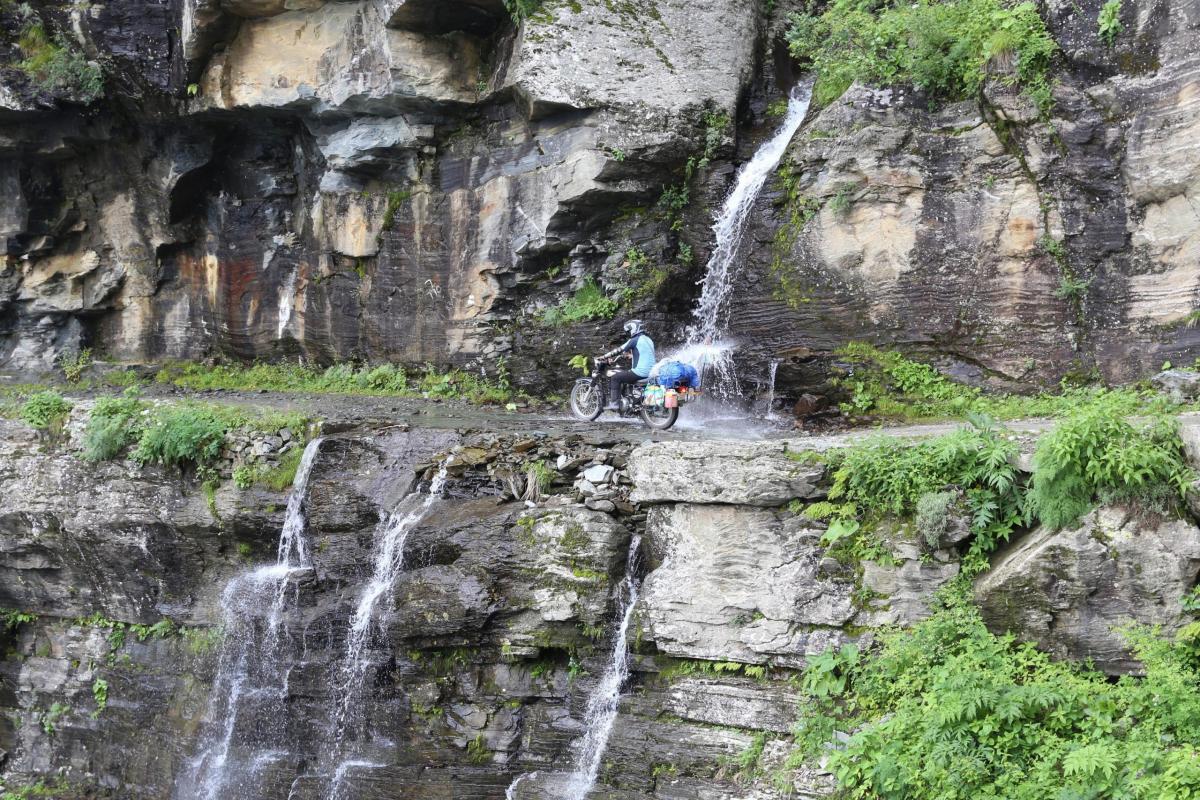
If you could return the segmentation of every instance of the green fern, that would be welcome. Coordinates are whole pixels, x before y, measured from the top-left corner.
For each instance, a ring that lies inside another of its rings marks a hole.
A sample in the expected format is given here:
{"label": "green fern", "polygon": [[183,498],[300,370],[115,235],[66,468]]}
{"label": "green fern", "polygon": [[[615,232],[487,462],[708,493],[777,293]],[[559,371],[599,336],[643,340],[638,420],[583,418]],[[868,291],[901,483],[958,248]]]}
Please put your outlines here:
{"label": "green fern", "polygon": [[984,798],[1159,800],[1200,796],[1200,624],[1184,630],[1174,641],[1160,640],[1147,631],[1125,632],[1145,669],[1145,676],[1126,676],[1115,682],[1098,673],[1050,658],[1030,644],[991,635],[961,586],[931,618],[909,630],[883,632],[874,659],[831,650],[812,658],[800,681],[802,717],[795,730],[796,750],[777,777],[784,792],[790,789],[791,768],[820,761],[839,781],[839,797],[879,800],[973,800]]}

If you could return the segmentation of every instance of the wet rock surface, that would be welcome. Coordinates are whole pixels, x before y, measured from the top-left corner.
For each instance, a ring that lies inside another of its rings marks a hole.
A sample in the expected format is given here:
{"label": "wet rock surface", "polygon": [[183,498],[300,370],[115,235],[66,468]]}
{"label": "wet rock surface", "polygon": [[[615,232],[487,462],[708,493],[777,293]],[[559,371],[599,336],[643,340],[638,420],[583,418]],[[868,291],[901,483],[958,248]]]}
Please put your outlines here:
{"label": "wet rock surface", "polygon": [[[672,500],[650,463],[684,461],[675,445],[630,443],[619,437],[517,429],[486,432],[390,424],[328,432],[317,447],[302,505],[313,565],[287,578],[281,657],[288,676],[285,698],[252,701],[231,727],[230,754],[256,766],[244,790],[263,798],[325,798],[338,765],[330,746],[349,628],[393,509],[415,507],[443,467],[448,482],[405,534],[402,569],[376,614],[364,651],[362,723],[343,744],[345,785],[359,798],[500,798],[519,775],[516,798],[561,798],[570,777],[589,699],[606,668],[615,628],[616,596],[634,536],[640,536],[641,594],[628,635],[632,661],[593,797],[728,800],[777,800],[769,770],[782,768],[787,737],[798,711],[794,678],[808,657],[886,626],[923,619],[933,594],[957,573],[961,538],[952,520],[934,537],[897,527],[886,563],[840,561],[820,543],[825,526],[801,513],[827,486],[812,457],[786,458],[783,443],[681,442],[730,494]],[[224,643],[219,628],[221,594],[234,576],[273,560],[286,496],[225,485],[214,494],[216,517],[193,478],[123,462],[85,463],[72,440],[47,442],[19,423],[0,421],[0,606],[25,613],[0,635],[7,656],[0,664],[0,775],[18,783],[57,773],[94,793],[135,800],[170,798],[205,729],[210,687]],[[977,597],[991,626],[1027,637],[1061,657],[1088,658],[1115,674],[1138,669],[1114,628],[1132,621],[1175,628],[1185,621],[1180,599],[1200,574],[1200,537],[1191,522],[1144,519],[1116,509],[1100,509],[1076,531],[1028,533],[977,583]],[[796,774],[804,797],[829,796],[829,775]],[[759,773],[743,772],[738,757],[765,737]],[[846,441],[824,437],[810,443],[818,451]]]}

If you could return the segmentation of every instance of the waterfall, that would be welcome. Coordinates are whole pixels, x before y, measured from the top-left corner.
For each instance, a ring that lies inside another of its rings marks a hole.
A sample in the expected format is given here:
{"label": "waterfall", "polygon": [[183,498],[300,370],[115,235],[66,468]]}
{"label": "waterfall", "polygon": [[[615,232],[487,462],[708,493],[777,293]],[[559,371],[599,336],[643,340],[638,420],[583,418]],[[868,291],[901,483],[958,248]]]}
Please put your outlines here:
{"label": "waterfall", "polygon": [[732,367],[732,345],[721,341],[727,331],[730,300],[738,270],[738,259],[750,215],[768,178],[780,162],[789,144],[807,115],[812,93],[812,83],[807,81],[793,88],[785,118],[776,132],[738,172],[734,187],[726,198],[713,226],[714,248],[701,283],[701,293],[693,312],[694,322],[688,327],[686,351],[695,359],[689,362],[709,372],[704,378],[705,385],[722,384],[735,395],[740,394]]}
{"label": "waterfall", "polygon": [[308,482],[322,439],[313,439],[304,450],[291,491],[275,564],[259,566],[232,579],[222,593],[221,604],[223,637],[216,676],[210,694],[198,753],[181,772],[174,791],[175,800],[222,800],[229,797],[248,797],[257,795],[254,779],[275,754],[259,754],[238,758],[231,754],[239,726],[253,728],[257,745],[287,744],[282,724],[290,663],[279,636],[288,603],[292,578],[312,568],[305,536],[305,504]]}
{"label": "waterfall", "polygon": [[788,111],[779,129],[738,172],[734,188],[726,198],[713,226],[715,246],[706,268],[706,273],[701,283],[701,295],[694,311],[695,323],[689,330],[689,343],[718,341],[724,333],[728,315],[727,302],[732,292],[737,270],[737,261],[749,216],[768,177],[780,162],[791,140],[803,122],[810,104],[812,85],[806,82],[796,87],[789,98]]}
{"label": "waterfall", "polygon": [[526,780],[536,780],[539,772],[534,772],[522,774],[515,778],[506,791],[505,800],[518,800],[517,787]]}
{"label": "waterfall", "polygon": [[289,273],[280,288],[278,298],[277,329],[277,339],[282,339],[291,320],[294,309],[298,268],[293,268]]}
{"label": "waterfall", "polygon": [[626,573],[619,590],[620,595],[618,613],[619,624],[607,668],[589,699],[585,715],[586,732],[581,742],[574,770],[566,787],[565,800],[584,800],[594,787],[603,755],[618,713],[622,688],[629,675],[628,633],[640,591],[640,581],[637,575],[637,561],[641,538],[636,536],[632,540],[626,563]]}
{"label": "waterfall", "polygon": [[769,366],[768,386],[765,415],[767,419],[774,419],[775,389],[778,369],[781,363],[780,359],[772,359]]}
{"label": "waterfall", "polygon": [[382,526],[374,552],[372,575],[362,592],[350,622],[345,652],[340,663],[338,691],[340,699],[335,721],[334,754],[342,760],[330,783],[330,800],[341,800],[344,796],[344,780],[348,767],[368,765],[364,762],[348,760],[344,757],[345,739],[349,727],[360,722],[363,715],[361,692],[366,675],[371,663],[367,650],[371,628],[379,602],[391,593],[394,585],[404,566],[404,548],[409,533],[426,515],[445,487],[449,462],[447,458],[431,483],[428,494],[408,496],[390,513]]}

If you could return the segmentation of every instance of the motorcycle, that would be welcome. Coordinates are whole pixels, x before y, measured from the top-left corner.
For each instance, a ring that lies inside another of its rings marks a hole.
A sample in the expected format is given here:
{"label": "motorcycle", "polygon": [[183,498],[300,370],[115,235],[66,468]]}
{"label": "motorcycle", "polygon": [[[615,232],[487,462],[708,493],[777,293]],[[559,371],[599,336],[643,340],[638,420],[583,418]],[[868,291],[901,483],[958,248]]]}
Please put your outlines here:
{"label": "motorcycle", "polygon": [[[618,399],[618,414],[623,417],[640,416],[645,424],[655,430],[668,430],[676,423],[681,406],[698,395],[699,391],[668,389],[657,386],[648,386],[648,381],[644,379],[633,384],[626,384],[623,388],[623,396]],[[577,379],[570,395],[570,407],[573,415],[583,421],[593,421],[602,414],[608,401],[609,378],[616,370],[616,365],[610,361],[595,359],[589,377]]]}

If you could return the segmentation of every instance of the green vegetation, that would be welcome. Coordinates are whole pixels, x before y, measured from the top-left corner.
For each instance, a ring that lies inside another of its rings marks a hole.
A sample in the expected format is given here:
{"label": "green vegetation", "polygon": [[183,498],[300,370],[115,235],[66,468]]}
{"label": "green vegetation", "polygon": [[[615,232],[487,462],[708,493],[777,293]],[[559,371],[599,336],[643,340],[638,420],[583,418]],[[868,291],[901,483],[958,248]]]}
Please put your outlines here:
{"label": "green vegetation", "polygon": [[666,267],[654,264],[648,255],[638,247],[632,247],[627,250],[622,265],[623,278],[626,285],[618,292],[618,302],[622,306],[657,295],[669,278],[670,272]]}
{"label": "green vegetation", "polygon": [[84,458],[91,461],[109,460],[117,457],[128,447],[136,443],[143,431],[143,422],[149,410],[140,400],[136,389],[127,390],[121,397],[100,397],[94,403],[84,435]]}
{"label": "green vegetation", "polygon": [[40,780],[34,783],[18,787],[4,782],[4,778],[0,778],[0,800],[33,800],[37,798],[74,798],[80,800],[86,795],[73,792],[70,786],[61,778],[52,783],[48,783]]}
{"label": "green vegetation", "polygon": [[1044,393],[1032,396],[1001,394],[985,394],[979,389],[954,382],[930,365],[911,360],[896,352],[879,350],[865,343],[851,343],[837,352],[839,359],[850,367],[846,374],[836,379],[836,383],[851,396],[841,407],[848,413],[908,421],[964,418],[972,412],[998,419],[1063,416],[1088,403],[1103,400],[1114,404],[1124,414],[1154,413],[1174,409],[1167,398],[1151,391],[1132,387],[1115,389],[1063,386],[1059,394]]}
{"label": "green vegetation", "polygon": [[91,348],[85,348],[73,353],[64,354],[60,359],[59,363],[66,379],[70,383],[77,383],[81,380],[83,372],[93,363]]}
{"label": "green vegetation", "polygon": [[213,409],[200,405],[182,404],[158,407],[142,430],[137,446],[130,457],[141,463],[155,463],[183,468],[206,466],[220,457],[228,424]]}
{"label": "green vegetation", "polygon": [[1178,513],[1194,474],[1185,461],[1175,420],[1164,413],[1153,414],[1138,424],[1126,420],[1127,408],[1119,395],[1107,395],[1084,402],[1039,442],[1029,480],[1016,469],[1016,445],[986,418],[972,416],[972,425],[939,437],[914,442],[896,437],[876,436],[847,448],[828,452],[824,458],[834,472],[827,500],[795,509],[810,517],[830,521],[822,541],[837,555],[852,560],[887,560],[887,521],[914,520],[928,547],[933,550],[956,509],[966,515],[973,537],[963,570],[971,575],[986,567],[986,556],[1018,526],[1042,523],[1055,528],[1072,525],[1098,502],[1132,504],[1159,514]]}
{"label": "green vegetation", "polygon": [[59,720],[63,716],[71,711],[69,706],[56,702],[54,702],[48,710],[41,713],[41,726],[43,730],[48,736],[52,736],[56,733]]}
{"label": "green vegetation", "polygon": [[593,278],[587,278],[576,292],[559,306],[546,309],[539,314],[539,322],[546,327],[563,326],[596,319],[608,320],[614,316],[619,306],[618,301],[607,296],[604,291]]}
{"label": "green vegetation", "polygon": [[1061,277],[1059,286],[1056,288],[1054,293],[1057,298],[1066,300],[1074,304],[1080,303],[1091,283],[1091,279],[1080,279],[1065,273]]}
{"label": "green vegetation", "polygon": [[544,461],[539,460],[531,462],[527,465],[527,480],[532,484],[536,485],[538,493],[542,495],[548,494],[554,481],[558,474],[555,470],[549,467]]}
{"label": "green vegetation", "polygon": [[1134,423],[1125,419],[1125,407],[1115,398],[1107,397],[1081,407],[1039,441],[1034,461],[1034,472],[1027,503],[1029,515],[1053,527],[1069,526],[1090,509],[1096,497],[1106,503],[1136,503],[1144,508],[1161,513],[1171,513],[1181,503],[1194,476],[1185,459],[1175,420],[1163,414],[1152,414],[1142,422]]}
{"label": "green vegetation", "polygon": [[91,103],[104,94],[104,76],[100,66],[89,61],[61,35],[50,35],[40,21],[31,21],[24,27],[18,42],[24,59],[16,66],[28,76],[35,87],[45,92],[66,92],[85,103]]}
{"label": "green vegetation", "polygon": [[769,738],[769,734],[765,732],[758,732],[754,737],[751,742],[736,758],[736,763],[739,769],[739,776],[744,779],[754,777],[757,773],[764,749]]}
{"label": "green vegetation", "polygon": [[235,485],[240,489],[247,489],[256,485],[277,492],[284,491],[293,485],[304,451],[297,446],[281,455],[279,466],[272,467],[262,464],[240,466],[235,469],[232,476]]}
{"label": "green vegetation", "polygon": [[224,633],[221,628],[178,628],[177,631],[190,654],[195,657],[204,657],[216,651],[223,639]]}
{"label": "green vegetation", "polygon": [[781,98],[771,102],[767,107],[766,113],[767,117],[782,118],[786,116],[790,104],[786,98]]}
{"label": "green vegetation", "polygon": [[544,0],[504,0],[504,6],[514,21],[518,23],[533,16],[541,9]]}
{"label": "green vegetation", "polygon": [[67,417],[73,406],[56,392],[47,390],[38,392],[29,396],[22,406],[19,413],[21,420],[37,430],[53,432],[60,431]]}
{"label": "green vegetation", "polygon": [[496,367],[497,378],[491,380],[460,370],[441,372],[427,364],[421,372],[410,374],[404,367],[390,364],[357,367],[348,363],[337,364],[324,369],[295,364],[270,364],[206,366],[187,362],[177,363],[161,369],[156,378],[157,382],[195,390],[217,389],[251,391],[262,389],[281,392],[318,393],[377,396],[458,398],[479,404],[504,404],[516,399],[529,399],[510,386],[504,361],[498,361]]}
{"label": "green vegetation", "polygon": [[784,193],[784,223],[778,227],[772,246],[773,258],[769,270],[777,285],[773,294],[775,298],[795,309],[810,301],[809,291],[797,274],[797,269],[784,260],[804,228],[822,209],[822,201],[816,198],[803,196],[800,189],[800,172],[792,165],[785,164],[778,170],[778,177]]}
{"label": "green vegetation", "polygon": [[878,86],[913,84],[936,98],[951,101],[977,97],[985,79],[992,76],[1019,86],[1046,113],[1052,102],[1048,72],[1057,47],[1033,2],[1008,3],[1003,0],[919,0],[913,3],[894,3],[871,0],[833,0],[829,4],[791,15],[787,40],[793,56],[811,64],[818,77],[814,92],[815,103],[825,105],[836,99],[855,81]]}
{"label": "green vegetation", "polygon": [[0,621],[2,621],[6,631],[14,629],[24,624],[28,624],[36,621],[39,617],[35,614],[12,609],[0,609]]}
{"label": "green vegetation", "polygon": [[[1145,669],[1145,677],[1125,676],[1113,683],[1097,672],[1054,660],[1030,644],[991,635],[963,592],[947,594],[943,608],[910,630],[883,632],[875,658],[860,659],[857,651],[844,649],[817,659],[803,677],[803,717],[796,730],[797,748],[789,766],[826,757],[845,798],[976,800],[980,798],[1154,798],[1200,798],[1200,650],[1200,625],[1186,627],[1175,641],[1164,641],[1139,630],[1126,633]],[[776,782],[790,789],[788,772],[781,771]],[[837,741],[836,731],[850,732],[847,740]]]}
{"label": "green vegetation", "polygon": [[107,681],[98,677],[94,681],[92,687],[92,692],[96,707],[91,716],[95,720],[101,715],[107,706],[109,685]]}
{"label": "green vegetation", "polygon": [[703,146],[699,155],[690,156],[684,166],[683,180],[678,184],[666,186],[657,204],[664,218],[671,223],[671,230],[677,232],[683,229],[683,212],[690,203],[690,184],[697,170],[707,168],[724,138],[725,133],[731,122],[730,118],[725,112],[705,112],[702,118],[703,128]]}
{"label": "green vegetation", "polygon": [[[153,407],[143,402],[136,387],[132,387],[120,396],[99,397],[95,402],[83,438],[83,458],[94,461],[115,459],[132,446],[131,458],[140,462],[207,470],[222,452],[226,434],[233,429],[259,430],[272,433],[287,428],[302,438],[309,421],[299,414],[199,403],[166,404]],[[261,467],[246,479],[245,472],[248,468],[240,468],[234,480],[245,478],[247,484],[258,483],[279,490],[291,485],[301,453],[297,450],[285,453],[278,468]]]}
{"label": "green vegetation", "polygon": [[479,734],[467,744],[467,759],[471,764],[480,765],[490,762],[491,758],[491,753],[487,746],[485,738],[483,734]]}
{"label": "green vegetation", "polygon": [[1120,19],[1122,0],[1107,0],[1100,10],[1098,18],[1098,33],[1108,46],[1113,46],[1117,37],[1123,29]]}
{"label": "green vegetation", "polygon": [[590,372],[590,358],[585,354],[577,354],[568,359],[568,366],[574,369],[579,369],[582,375],[587,376]]}
{"label": "green vegetation", "polygon": [[806,515],[831,520],[824,543],[852,555],[857,560],[886,558],[886,543],[874,535],[884,519],[912,519],[924,497],[956,487],[964,493],[975,537],[969,559],[975,566],[1023,520],[1022,489],[1016,467],[1011,464],[1017,448],[998,429],[978,420],[975,427],[966,427],[943,436],[916,442],[880,435],[848,448],[826,454],[833,471],[833,483],[826,501],[807,507]]}
{"label": "green vegetation", "polygon": [[828,206],[835,214],[842,215],[846,214],[849,210],[853,203],[855,189],[857,188],[855,184],[851,183],[843,183],[838,186],[836,193],[828,200]]}
{"label": "green vegetation", "polygon": [[741,675],[758,680],[766,679],[767,667],[760,665],[754,665],[737,662],[714,661],[690,659],[661,659],[659,678],[668,682],[684,677],[699,675]]}
{"label": "green vegetation", "polygon": [[394,190],[387,193],[387,205],[384,213],[382,231],[391,230],[399,213],[403,207],[404,203],[408,201],[413,195],[412,190]]}

